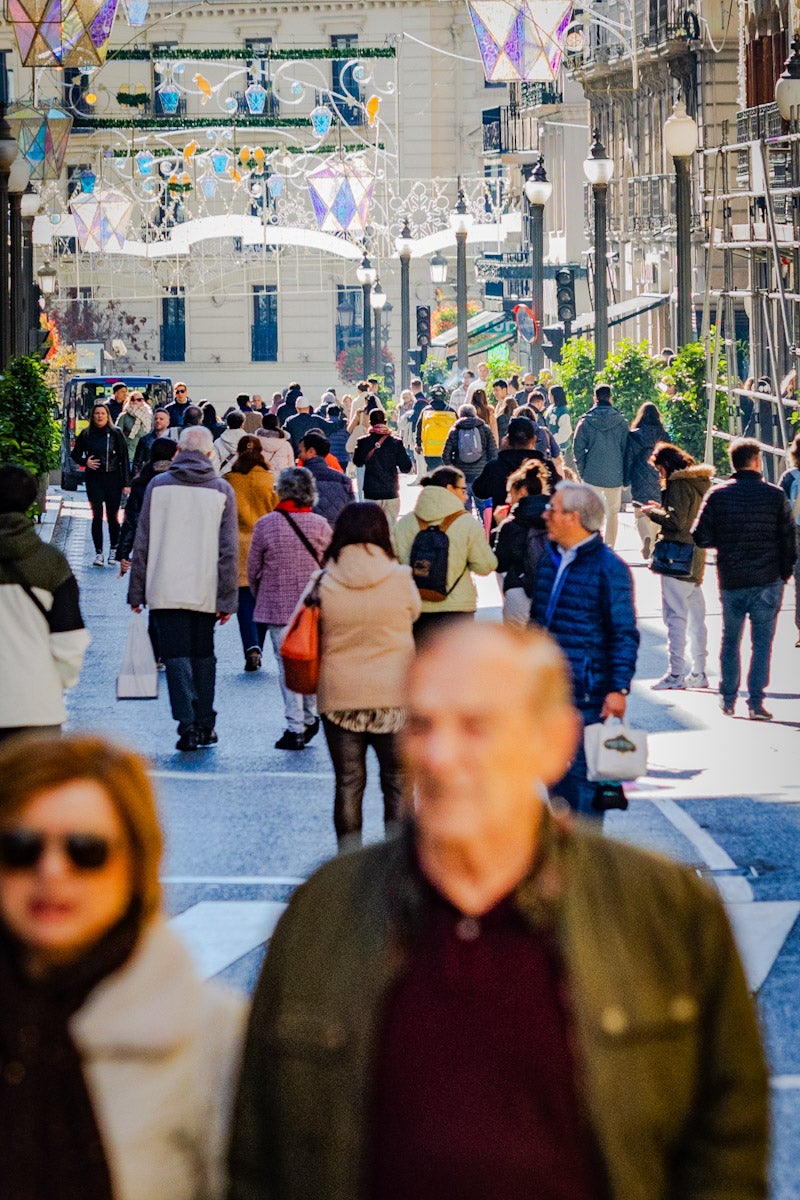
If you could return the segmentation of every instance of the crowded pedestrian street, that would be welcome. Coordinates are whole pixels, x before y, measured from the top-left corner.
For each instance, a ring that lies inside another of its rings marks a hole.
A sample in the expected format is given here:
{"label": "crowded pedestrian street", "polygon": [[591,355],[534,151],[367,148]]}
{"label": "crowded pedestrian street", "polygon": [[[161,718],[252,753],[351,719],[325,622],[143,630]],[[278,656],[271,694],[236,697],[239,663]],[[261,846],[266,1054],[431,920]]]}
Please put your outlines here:
{"label": "crowded pedestrian street", "polygon": [[[68,694],[69,726],[98,730],[146,754],[158,793],[167,846],[164,881],[171,924],[189,946],[202,974],[250,991],[256,980],[266,942],[294,889],[337,849],[330,817],[333,773],[323,741],[311,742],[299,761],[272,748],[284,722],[275,667],[267,655],[261,673],[243,674],[238,635],[232,623],[218,634],[218,745],[188,757],[174,751],[165,686],[157,701],[116,702],[115,683],[127,630],[126,586],[115,568],[93,569],[88,505],[82,493],[61,495],[53,488],[42,534],[64,550],[81,584],[82,608],[93,637],[78,687]],[[662,668],[665,642],[657,581],[643,562],[631,515],[623,512],[617,549],[633,571],[642,642],[630,707],[632,723],[650,732],[648,775],[627,787],[630,809],[604,816],[605,833],[683,862],[715,884],[726,903],[752,991],[757,994],[770,1063],[775,1136],[773,1200],[791,1200],[800,1195],[800,1136],[795,1118],[800,1081],[800,1015],[796,1001],[800,975],[800,787],[791,764],[796,760],[800,717],[791,588],[787,592],[777,628],[769,700],[775,719],[770,724],[727,718],[719,711],[714,675],[708,691],[651,691]],[[377,778],[371,772],[364,812],[365,840],[382,838],[382,814]],[[720,631],[719,599],[713,567],[705,580],[712,665],[716,662]],[[500,593],[494,576],[479,580],[479,619],[492,622],[500,618]],[[418,489],[402,481],[403,509],[412,507]]]}

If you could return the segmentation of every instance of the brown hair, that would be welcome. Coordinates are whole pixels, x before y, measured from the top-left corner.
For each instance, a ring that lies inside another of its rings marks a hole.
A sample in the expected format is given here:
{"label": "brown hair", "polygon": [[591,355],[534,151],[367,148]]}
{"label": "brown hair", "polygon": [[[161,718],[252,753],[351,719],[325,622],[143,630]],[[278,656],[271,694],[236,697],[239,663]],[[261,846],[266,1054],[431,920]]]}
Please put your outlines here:
{"label": "brown hair", "polygon": [[654,448],[650,461],[656,468],[661,467],[668,477],[676,471],[685,469],[695,464],[696,460],[687,452],[675,445],[667,442],[659,442]]}
{"label": "brown hair", "polygon": [[330,561],[336,562],[343,548],[348,545],[374,545],[382,549],[391,560],[396,559],[387,518],[380,506],[371,501],[348,503],[340,512],[335,522],[331,541],[326,551],[324,559],[326,563]]}
{"label": "brown hair", "polygon": [[519,468],[510,474],[507,480],[507,491],[515,487],[525,487],[529,495],[548,495],[551,491],[551,482],[549,473],[544,463],[533,460],[528,460]]}
{"label": "brown hair", "polygon": [[154,794],[144,760],[133,752],[98,735],[74,734],[62,737],[36,736],[15,738],[0,748],[0,821],[17,813],[38,793],[66,783],[84,779],[97,783],[105,790],[126,828],[130,840],[133,865],[133,893],[140,903],[143,920],[150,919],[161,910],[161,887],[159,877],[163,843]]}
{"label": "brown hair", "polygon": [[260,467],[267,469],[263,459],[263,444],[261,439],[253,435],[245,435],[240,438],[237,444],[237,456],[231,468],[231,472],[247,474],[255,468]]}

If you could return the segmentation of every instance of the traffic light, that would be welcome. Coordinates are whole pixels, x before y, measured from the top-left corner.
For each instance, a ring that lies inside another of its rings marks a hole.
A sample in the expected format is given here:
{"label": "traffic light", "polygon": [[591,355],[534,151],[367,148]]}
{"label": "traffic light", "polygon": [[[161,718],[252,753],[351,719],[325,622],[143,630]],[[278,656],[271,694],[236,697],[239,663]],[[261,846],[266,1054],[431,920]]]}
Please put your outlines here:
{"label": "traffic light", "polygon": [[555,364],[561,362],[564,339],[564,330],[558,325],[549,326],[543,327],[541,331],[541,343],[543,352],[548,359]]}
{"label": "traffic light", "polygon": [[31,355],[39,357],[43,362],[54,347],[53,331],[45,314],[41,313],[39,325],[32,328],[30,332],[31,340]]}
{"label": "traffic light", "polygon": [[408,368],[411,374],[415,375],[419,373],[422,364],[421,351],[410,349],[408,352]]}
{"label": "traffic light", "polygon": [[565,267],[557,270],[555,274],[557,315],[560,322],[571,323],[576,319],[575,283],[574,272],[571,268]]}
{"label": "traffic light", "polygon": [[393,396],[395,388],[395,367],[393,362],[386,360],[383,366],[383,379],[386,388]]}
{"label": "traffic light", "polygon": [[416,308],[416,339],[420,352],[420,364],[424,363],[427,357],[427,353],[431,342],[431,311],[429,306],[419,304]]}

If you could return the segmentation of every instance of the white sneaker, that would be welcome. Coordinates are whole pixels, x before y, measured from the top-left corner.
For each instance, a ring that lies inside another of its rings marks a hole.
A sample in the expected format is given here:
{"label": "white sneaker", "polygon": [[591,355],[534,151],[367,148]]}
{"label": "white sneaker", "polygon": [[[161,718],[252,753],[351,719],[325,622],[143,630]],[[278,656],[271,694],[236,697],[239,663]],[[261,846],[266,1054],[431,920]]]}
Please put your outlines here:
{"label": "white sneaker", "polygon": [[93,561],[93,565],[97,567],[104,567],[104,557],[102,553],[97,553]]}
{"label": "white sneaker", "polygon": [[684,689],[686,685],[684,676],[682,675],[668,673],[651,686],[651,690],[675,690]]}
{"label": "white sneaker", "polygon": [[696,673],[692,672],[686,676],[684,686],[688,689],[707,689],[709,686],[709,682],[705,673]]}
{"label": "white sneaker", "polygon": [[117,561],[116,556],[116,548],[112,547],[109,552],[107,560],[108,564],[111,565]]}

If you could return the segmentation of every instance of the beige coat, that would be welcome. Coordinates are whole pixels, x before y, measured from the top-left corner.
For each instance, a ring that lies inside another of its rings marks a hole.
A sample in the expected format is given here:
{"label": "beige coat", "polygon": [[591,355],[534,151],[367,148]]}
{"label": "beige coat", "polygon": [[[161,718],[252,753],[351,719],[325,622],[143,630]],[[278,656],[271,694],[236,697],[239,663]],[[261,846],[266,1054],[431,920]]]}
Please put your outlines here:
{"label": "beige coat", "polygon": [[239,546],[239,587],[248,587],[247,570],[247,560],[255,524],[260,518],[270,512],[276,507],[278,500],[274,485],[274,478],[271,471],[255,468],[245,474],[235,471],[228,472],[226,479],[233,489],[236,498]]}
{"label": "beige coat", "polygon": [[200,981],[185,947],[160,919],[146,931],[128,963],[101,983],[70,1021],[71,1033],[80,1052],[88,1086],[108,1160],[115,1200],[217,1200],[222,1196],[228,1119],[237,1075],[246,1014],[245,999],[218,986]]}
{"label": "beige coat", "polygon": [[337,562],[328,563],[321,584],[321,666],[317,700],[319,712],[402,707],[404,703],[404,679],[414,648],[412,626],[421,610],[420,597],[409,568],[392,560],[377,546],[351,545],[343,548]]}

